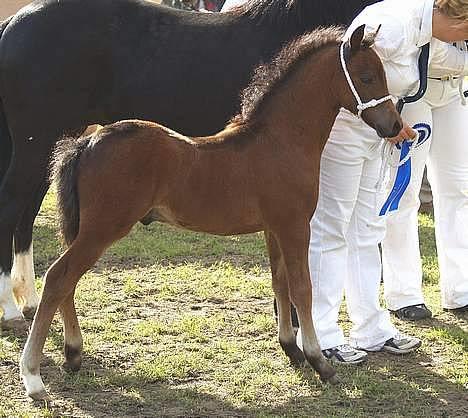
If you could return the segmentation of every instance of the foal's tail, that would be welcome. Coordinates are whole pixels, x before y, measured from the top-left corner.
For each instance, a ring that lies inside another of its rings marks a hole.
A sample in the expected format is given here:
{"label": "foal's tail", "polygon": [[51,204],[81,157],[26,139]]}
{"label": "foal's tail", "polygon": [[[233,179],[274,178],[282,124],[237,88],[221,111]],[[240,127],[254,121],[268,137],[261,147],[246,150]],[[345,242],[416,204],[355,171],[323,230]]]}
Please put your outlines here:
{"label": "foal's tail", "polygon": [[78,167],[81,155],[88,145],[92,135],[77,138],[66,138],[58,142],[54,151],[51,162],[51,182],[55,180],[57,192],[57,202],[59,217],[61,234],[66,244],[70,246],[78,234],[80,217],[79,216],[79,199],[77,187],[78,171]]}

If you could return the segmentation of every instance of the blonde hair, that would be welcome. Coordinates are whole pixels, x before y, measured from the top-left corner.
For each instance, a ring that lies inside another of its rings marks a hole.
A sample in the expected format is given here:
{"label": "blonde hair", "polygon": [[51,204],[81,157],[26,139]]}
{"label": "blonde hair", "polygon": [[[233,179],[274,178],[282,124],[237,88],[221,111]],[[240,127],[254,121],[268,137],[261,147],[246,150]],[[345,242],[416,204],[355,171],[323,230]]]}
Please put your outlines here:
{"label": "blonde hair", "polygon": [[448,16],[456,19],[468,21],[468,0],[435,0],[435,6]]}

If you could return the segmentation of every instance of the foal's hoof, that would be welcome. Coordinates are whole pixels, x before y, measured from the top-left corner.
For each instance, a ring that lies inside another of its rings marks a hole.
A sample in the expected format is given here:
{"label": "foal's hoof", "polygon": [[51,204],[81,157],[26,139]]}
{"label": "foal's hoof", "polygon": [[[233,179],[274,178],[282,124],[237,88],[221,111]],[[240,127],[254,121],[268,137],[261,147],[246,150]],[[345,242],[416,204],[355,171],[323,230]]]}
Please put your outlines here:
{"label": "foal's hoof", "polygon": [[292,353],[289,355],[290,363],[295,367],[302,367],[307,364],[307,361],[303,353],[299,348],[296,352]]}
{"label": "foal's hoof", "polygon": [[43,401],[47,402],[51,400],[50,396],[48,394],[45,390],[42,391],[34,393],[29,393],[27,394],[32,400],[37,401]]}
{"label": "foal's hoof", "polygon": [[280,340],[280,344],[283,350],[288,357],[290,361],[291,364],[296,367],[300,367],[304,365],[306,363],[306,359],[302,351],[300,350],[295,341],[290,343],[286,342],[281,342]]}
{"label": "foal's hoof", "polygon": [[76,359],[72,360],[67,359],[67,360],[63,362],[62,367],[66,372],[78,372],[81,368],[81,357],[80,359]]}
{"label": "foal's hoof", "polygon": [[339,385],[341,382],[337,374],[336,374],[324,380],[323,381],[332,385]]}
{"label": "foal's hoof", "polygon": [[25,318],[26,319],[31,320],[33,319],[37,309],[37,307],[24,307],[22,310],[23,315]]}
{"label": "foal's hoof", "polygon": [[[21,375],[26,391],[26,395],[32,399],[36,401],[49,401],[50,399],[47,393],[41,377],[40,375],[33,375],[22,371]],[[21,365],[21,369],[23,370],[24,365]]]}
{"label": "foal's hoof", "polygon": [[0,325],[3,330],[7,330],[22,334],[26,333],[28,331],[29,327],[28,323],[23,319],[25,318],[13,318],[15,319],[5,320],[0,321]]}
{"label": "foal's hoof", "polygon": [[66,359],[62,366],[66,371],[75,372],[79,371],[81,368],[82,360],[81,349],[77,349],[65,344],[64,350],[65,358]]}

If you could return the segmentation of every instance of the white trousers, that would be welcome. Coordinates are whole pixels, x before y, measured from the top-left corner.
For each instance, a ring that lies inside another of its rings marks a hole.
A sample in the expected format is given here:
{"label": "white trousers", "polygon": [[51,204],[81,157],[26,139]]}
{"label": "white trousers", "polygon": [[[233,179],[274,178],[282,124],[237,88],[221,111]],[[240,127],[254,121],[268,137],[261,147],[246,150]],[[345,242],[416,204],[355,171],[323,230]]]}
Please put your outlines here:
{"label": "white trousers", "polygon": [[403,118],[412,126],[416,124],[426,124],[432,129],[432,134],[427,141],[417,148],[412,158],[412,172],[411,181],[400,203],[399,210],[390,214],[387,218],[387,234],[382,244],[383,254],[383,273],[387,306],[392,310],[424,302],[422,291],[422,269],[419,249],[418,224],[419,193],[425,164],[427,163],[428,177],[432,188],[433,198],[437,249],[440,275],[442,307],[452,309],[468,305],[468,106],[461,106],[457,88],[451,87],[448,81],[429,80],[428,90],[423,100],[404,107]]}
{"label": "white trousers", "polygon": [[380,349],[386,340],[396,335],[397,331],[391,324],[388,311],[381,308],[379,301],[379,289],[381,274],[381,267],[378,243],[382,240],[385,230],[384,219],[377,214],[383,202],[384,194],[379,195],[376,191],[380,170],[382,141],[370,127],[346,110],[341,110],[330,133],[330,137],[323,151],[321,161],[319,198],[316,211],[311,221],[311,240],[309,248],[309,264],[313,289],[313,317],[318,339],[322,350],[345,343],[342,329],[338,325],[338,313],[345,289],[348,314],[353,324],[350,334],[350,345],[371,350]]}

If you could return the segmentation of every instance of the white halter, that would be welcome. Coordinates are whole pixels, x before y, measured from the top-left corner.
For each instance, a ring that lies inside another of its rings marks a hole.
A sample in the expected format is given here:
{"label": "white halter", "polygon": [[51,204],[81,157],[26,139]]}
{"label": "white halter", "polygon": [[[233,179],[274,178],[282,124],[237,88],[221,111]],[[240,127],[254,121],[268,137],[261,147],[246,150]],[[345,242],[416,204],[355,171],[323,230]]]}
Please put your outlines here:
{"label": "white halter", "polygon": [[375,107],[384,102],[392,99],[392,95],[388,95],[379,99],[373,99],[365,103],[363,103],[358,93],[350,76],[349,72],[347,68],[346,63],[344,56],[344,48],[345,42],[342,42],[340,46],[340,59],[342,68],[349,86],[357,102],[358,117],[361,118],[361,115],[364,110]]}

